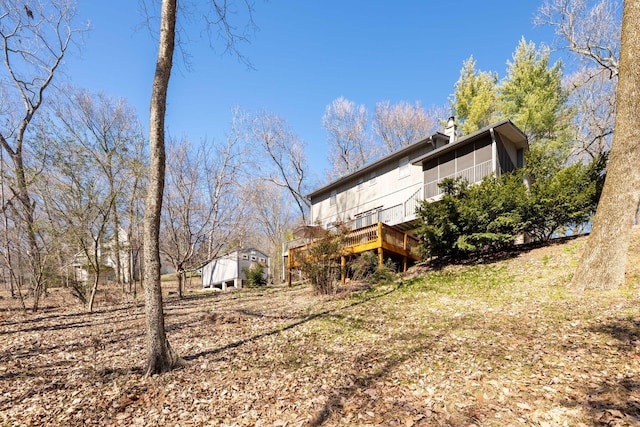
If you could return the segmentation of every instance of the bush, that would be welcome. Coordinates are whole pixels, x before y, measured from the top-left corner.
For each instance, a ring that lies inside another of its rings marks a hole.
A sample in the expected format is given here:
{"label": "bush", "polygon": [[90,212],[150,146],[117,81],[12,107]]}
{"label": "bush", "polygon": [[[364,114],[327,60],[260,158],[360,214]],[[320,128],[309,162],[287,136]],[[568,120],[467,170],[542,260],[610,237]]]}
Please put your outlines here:
{"label": "bush", "polygon": [[[538,241],[546,241],[565,228],[577,226],[589,220],[595,211],[604,180],[604,170],[606,163],[606,156],[596,159],[589,164],[577,163],[567,167],[559,166],[541,152],[533,152],[529,158],[527,168],[496,177],[486,177],[482,182],[471,185],[460,178],[443,180],[439,185],[445,191],[442,200],[434,203],[423,202],[417,212],[422,221],[418,234],[424,240],[421,248],[424,257],[443,257],[460,258],[475,253],[493,251],[506,248],[512,245],[518,236],[525,234]],[[525,177],[530,181],[529,187],[525,183]]]}
{"label": "bush", "polygon": [[480,183],[472,185],[461,179],[445,179],[440,185],[444,192],[443,200],[433,203],[423,202],[419,208],[418,215],[423,221],[418,233],[423,239],[422,251],[424,257],[448,257],[459,258],[475,252],[493,251],[511,245],[519,234],[523,232],[524,226],[520,212],[525,199],[525,187],[520,176],[516,174],[506,174],[498,178],[488,176]]}
{"label": "bush", "polygon": [[316,240],[309,244],[299,260],[300,264],[299,268],[308,279],[317,292],[324,295],[332,294],[336,292],[341,276],[341,269],[340,260],[346,237],[348,230],[340,228],[336,231],[319,230]]}
{"label": "bush", "polygon": [[528,159],[529,163],[527,169],[531,182],[524,211],[522,215],[526,223],[526,228],[528,232],[535,240],[546,241],[565,228],[578,226],[590,219],[595,212],[604,181],[607,155],[594,159],[590,164],[576,163],[567,167],[549,167],[550,162],[546,155],[533,151]]}
{"label": "bush", "polygon": [[364,252],[358,256],[355,260],[349,264],[350,276],[353,280],[371,283],[377,283],[392,280],[394,273],[398,270],[392,259],[388,258],[382,266],[378,266],[378,256],[373,252]]}
{"label": "bush", "polygon": [[267,285],[267,280],[264,276],[264,267],[261,263],[257,263],[248,268],[242,269],[246,279],[248,287],[261,287]]}

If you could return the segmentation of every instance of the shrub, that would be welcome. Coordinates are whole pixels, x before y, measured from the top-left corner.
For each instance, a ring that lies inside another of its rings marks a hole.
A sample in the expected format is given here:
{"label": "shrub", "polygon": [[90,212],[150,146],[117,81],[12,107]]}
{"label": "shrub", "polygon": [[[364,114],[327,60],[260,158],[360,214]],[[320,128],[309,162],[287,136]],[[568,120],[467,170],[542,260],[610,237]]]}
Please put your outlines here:
{"label": "shrub", "polygon": [[520,213],[525,193],[525,188],[520,177],[514,174],[499,177],[487,177],[481,182],[475,185],[470,185],[460,178],[443,180],[440,185],[444,192],[443,200],[433,203],[423,202],[419,208],[418,215],[423,221],[418,233],[423,239],[422,251],[424,256],[449,257],[458,258],[474,252],[491,251],[511,245],[524,227]]}
{"label": "shrub", "polygon": [[388,258],[382,266],[379,266],[378,256],[373,252],[364,252],[357,257],[349,265],[350,276],[353,280],[371,283],[377,283],[392,280],[397,268],[392,259]]}
{"label": "shrub", "polygon": [[335,293],[337,289],[341,276],[341,269],[340,260],[342,251],[348,231],[344,227],[334,231],[320,230],[314,241],[308,245],[299,260],[300,264],[299,268],[308,279],[317,292],[325,295]]}
{"label": "shrub", "polygon": [[248,287],[261,287],[267,285],[267,280],[264,274],[264,266],[259,263],[255,263],[251,267],[242,269],[246,279]]}
{"label": "shrub", "polygon": [[[442,200],[433,203],[423,202],[417,210],[422,223],[417,234],[424,240],[421,248],[424,257],[442,257],[461,258],[473,253],[493,251],[513,245],[517,236],[527,234],[535,240],[548,240],[564,228],[579,225],[589,220],[595,211],[603,184],[606,156],[596,159],[589,164],[577,163],[567,167],[562,167],[540,152],[534,151],[529,158],[527,168],[496,177],[486,177],[479,183],[471,185],[460,178],[444,180],[439,184],[444,193]],[[525,177],[530,181],[529,187],[525,183]]]}

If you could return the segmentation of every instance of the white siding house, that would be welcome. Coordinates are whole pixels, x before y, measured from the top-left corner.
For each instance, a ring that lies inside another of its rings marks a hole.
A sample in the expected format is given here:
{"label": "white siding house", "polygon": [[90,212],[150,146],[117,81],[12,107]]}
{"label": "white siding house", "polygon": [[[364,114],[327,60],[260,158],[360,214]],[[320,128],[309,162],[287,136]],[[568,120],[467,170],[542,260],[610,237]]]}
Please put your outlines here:
{"label": "white siding house", "polygon": [[253,268],[257,265],[263,266],[263,275],[266,280],[269,276],[269,269],[270,261],[268,256],[263,252],[254,248],[240,249],[213,259],[206,263],[202,268],[202,289],[218,289],[225,290],[229,287],[242,288],[246,279],[245,270]]}
{"label": "white siding house", "polygon": [[321,187],[307,196],[311,200],[310,221],[327,229],[339,223],[347,224],[352,230],[379,222],[406,230],[415,227],[416,208],[422,200],[435,201],[442,197],[437,184],[445,178],[461,176],[473,183],[490,174],[499,174],[524,166],[524,153],[528,148],[527,138],[511,121],[505,120],[484,128],[470,135],[457,138],[454,122],[451,118],[444,133],[437,132],[422,140],[402,148],[350,174]]}

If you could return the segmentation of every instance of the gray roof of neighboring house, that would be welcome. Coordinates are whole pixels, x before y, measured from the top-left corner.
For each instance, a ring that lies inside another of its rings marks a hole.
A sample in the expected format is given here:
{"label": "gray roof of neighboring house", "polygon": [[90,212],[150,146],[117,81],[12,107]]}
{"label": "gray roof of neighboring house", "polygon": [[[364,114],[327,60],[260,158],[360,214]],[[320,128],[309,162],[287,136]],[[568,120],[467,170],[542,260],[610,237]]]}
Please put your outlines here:
{"label": "gray roof of neighboring house", "polygon": [[263,255],[267,258],[270,258],[268,254],[261,250],[253,247],[248,247],[250,248],[242,248],[227,252],[223,254],[219,254],[218,256],[211,258],[203,262],[201,266],[208,264],[214,260],[224,258],[237,253],[238,254],[250,253],[253,251],[258,252]]}

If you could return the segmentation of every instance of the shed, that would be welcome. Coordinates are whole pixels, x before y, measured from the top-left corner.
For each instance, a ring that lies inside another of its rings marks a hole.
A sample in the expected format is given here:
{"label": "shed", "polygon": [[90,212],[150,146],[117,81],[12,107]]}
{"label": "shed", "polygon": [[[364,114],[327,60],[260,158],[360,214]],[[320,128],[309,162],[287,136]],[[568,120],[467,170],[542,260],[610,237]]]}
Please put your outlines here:
{"label": "shed", "polygon": [[246,279],[245,271],[260,265],[263,269],[263,275],[266,280],[269,276],[269,271],[270,261],[268,255],[261,251],[255,248],[248,248],[237,250],[215,258],[207,262],[202,268],[202,289],[218,289],[225,290],[229,287],[242,288]]}

